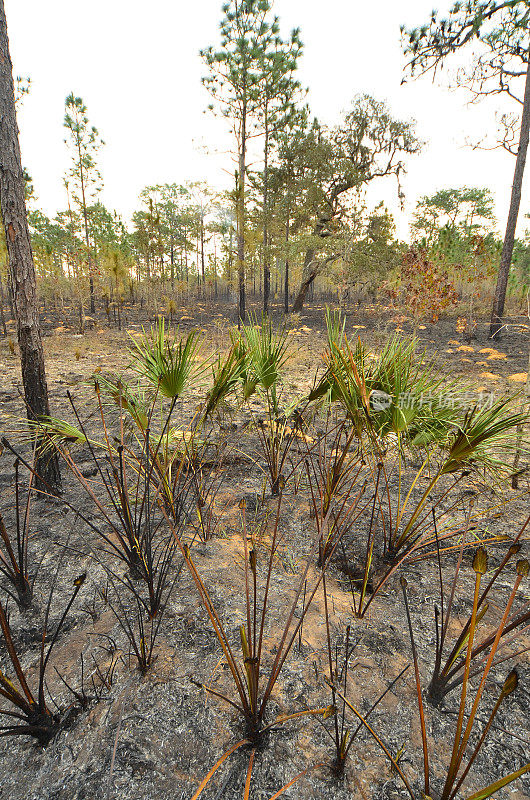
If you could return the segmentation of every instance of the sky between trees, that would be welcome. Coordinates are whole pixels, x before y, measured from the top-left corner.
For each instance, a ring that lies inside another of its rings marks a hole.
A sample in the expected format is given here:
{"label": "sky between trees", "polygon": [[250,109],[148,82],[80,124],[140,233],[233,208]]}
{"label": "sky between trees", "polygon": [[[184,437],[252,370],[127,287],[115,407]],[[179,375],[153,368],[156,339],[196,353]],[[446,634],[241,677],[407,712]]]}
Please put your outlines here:
{"label": "sky between trees", "polygon": [[[69,0],[5,0],[15,73],[33,78],[31,92],[19,113],[23,161],[33,178],[40,208],[52,215],[65,204],[62,176],[69,165],[63,129],[64,97],[71,91],[82,96],[106,144],[99,158],[105,185],[101,200],[129,219],[144,185],[205,179],[212,187],[223,189],[231,185],[230,160],[231,138],[227,123],[204,112],[210,99],[200,80],[206,71],[198,50],[217,41],[222,0],[153,0],[148,4],[134,0],[93,0],[89,3]],[[334,124],[356,93],[365,92],[387,101],[395,117],[416,118],[418,135],[428,142],[422,155],[411,157],[404,185],[407,206],[400,212],[393,180],[381,181],[368,193],[368,202],[374,205],[383,200],[396,217],[398,235],[407,235],[409,217],[418,198],[444,187],[465,185],[489,187],[494,192],[499,232],[504,228],[514,163],[509,153],[474,150],[465,146],[466,140],[477,141],[488,132],[494,140],[493,109],[512,110],[504,98],[469,106],[465,91],[448,91],[445,72],[433,84],[430,77],[401,86],[403,59],[399,37],[399,24],[411,26],[423,23],[432,9],[432,0],[378,0],[370,4],[354,0],[275,0],[274,11],[279,15],[283,34],[299,25],[305,48],[299,73],[300,82],[309,88],[308,100],[314,114],[325,124]],[[530,192],[524,187],[519,231],[528,225],[524,215],[530,211]],[[438,7],[445,12],[450,2],[439,0]]]}

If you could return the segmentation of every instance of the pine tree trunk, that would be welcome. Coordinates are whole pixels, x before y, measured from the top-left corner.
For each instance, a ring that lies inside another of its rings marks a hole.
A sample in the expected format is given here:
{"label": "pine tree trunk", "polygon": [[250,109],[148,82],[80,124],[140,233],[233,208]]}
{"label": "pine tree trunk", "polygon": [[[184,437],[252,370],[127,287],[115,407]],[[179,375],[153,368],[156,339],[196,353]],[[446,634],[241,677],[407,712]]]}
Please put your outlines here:
{"label": "pine tree trunk", "polygon": [[[49,408],[43,351],[38,314],[36,291],[36,280],[25,203],[25,185],[22,168],[15,109],[14,88],[4,5],[4,0],[0,0],[0,199],[2,218],[5,230],[9,264],[9,272],[16,316],[18,339],[21,357],[22,376],[28,419],[33,420],[42,415],[49,415]],[[55,492],[60,490],[61,483],[57,455],[45,455],[37,459],[36,468],[39,475]],[[46,488],[40,480],[35,484],[39,488]]]}
{"label": "pine tree trunk", "polygon": [[[513,489],[517,490],[519,487],[519,465],[522,453],[522,448],[524,429],[524,425],[519,425],[517,428],[517,435],[515,453],[512,471],[512,475],[511,484]],[[527,375],[525,384],[524,395],[521,401],[520,412],[530,412],[530,347],[529,349],[527,371]]]}
{"label": "pine tree trunk", "polygon": [[530,126],[530,55],[528,61],[526,80],[522,114],[520,136],[513,181],[508,219],[502,251],[490,325],[489,338],[498,337],[502,324],[508,280],[513,251],[515,235],[521,199],[521,193],[529,140]]}
{"label": "pine tree trunk", "polygon": [[290,229],[290,213],[288,209],[287,216],[285,234],[285,245],[286,249],[285,260],[284,283],[284,311],[286,315],[289,314],[289,257],[288,252]]}
{"label": "pine tree trunk", "polygon": [[202,290],[203,296],[205,296],[205,247],[204,249],[205,242],[204,219],[204,213],[201,208],[201,225],[200,229],[201,243],[201,268]]}
{"label": "pine tree trunk", "polygon": [[268,240],[268,167],[269,145],[268,112],[268,108],[266,104],[265,109],[265,140],[264,147],[263,200],[263,310],[264,314],[268,314],[270,293],[270,270]]}
{"label": "pine tree trunk", "polygon": [[79,173],[80,175],[82,198],[82,204],[85,234],[85,239],[87,250],[88,261],[89,281],[90,307],[91,314],[95,314],[95,301],[94,290],[93,267],[89,233],[88,216],[85,192],[85,181],[83,167],[83,157],[81,151],[81,147],[78,134]]}
{"label": "pine tree trunk", "polygon": [[238,212],[237,217],[237,249],[238,271],[239,294],[238,315],[238,324],[244,323],[246,316],[245,268],[245,188],[246,166],[246,107],[244,107],[242,118],[241,137],[239,157],[239,179],[237,203]]}

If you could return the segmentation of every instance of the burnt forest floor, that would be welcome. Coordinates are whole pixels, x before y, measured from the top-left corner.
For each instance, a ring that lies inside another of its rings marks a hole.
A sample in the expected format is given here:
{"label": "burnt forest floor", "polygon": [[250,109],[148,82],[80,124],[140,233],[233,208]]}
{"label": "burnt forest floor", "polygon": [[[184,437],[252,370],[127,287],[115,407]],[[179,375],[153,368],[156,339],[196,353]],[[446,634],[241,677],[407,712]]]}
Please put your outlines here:
{"label": "burnt forest floor", "polygon": [[[53,631],[77,575],[87,571],[87,579],[61,632],[48,673],[48,689],[60,707],[72,702],[58,671],[69,684],[79,686],[80,664],[117,662],[111,686],[44,749],[25,737],[0,739],[0,800],[188,800],[218,757],[246,734],[236,714],[226,703],[195,686],[197,681],[234,696],[222,653],[187,568],[181,568],[162,623],[153,666],[143,678],[134,667],[127,641],[104,597],[105,573],[91,554],[96,546],[93,533],[61,499],[33,498],[29,555],[38,568],[35,609],[21,613],[11,601],[9,613],[15,644],[30,678],[36,675],[44,611],[52,582],[55,590],[49,628]],[[229,440],[211,539],[193,544],[194,562],[238,650],[239,625],[244,622],[244,557],[240,502],[246,499],[248,526],[269,536],[278,503],[264,492],[264,475],[258,440],[249,423],[262,411],[258,399],[246,409],[234,407],[225,426]],[[298,773],[319,764],[284,793],[286,798],[384,799],[409,796],[381,750],[363,729],[358,735],[342,778],[332,775],[331,723],[305,716],[278,727],[256,754],[249,798],[267,800]],[[330,567],[327,578],[332,634],[343,644],[347,625],[354,644],[349,699],[363,714],[412,659],[398,572],[361,621],[352,617],[348,578],[342,561],[357,547],[354,536]],[[146,321],[133,309],[124,312],[123,331],[108,326],[106,315],[91,320],[82,336],[52,312],[43,312],[44,345],[52,415],[74,420],[66,392],[71,392],[82,419],[90,417],[94,404],[93,373],[121,375],[132,380],[127,332],[138,335]],[[461,379],[470,397],[485,391],[498,395],[523,389],[528,361],[529,331],[516,316],[508,332],[497,344],[487,340],[484,323],[477,339],[465,341],[450,317],[415,327],[421,345],[449,380]],[[322,591],[318,592],[273,693],[267,718],[330,705],[330,692],[325,682],[327,655]],[[279,514],[282,542],[273,566],[265,660],[270,664],[289,602],[315,535],[308,491],[288,482]],[[506,702],[469,778],[463,797],[530,761],[530,658],[527,652],[518,658],[519,688]],[[369,718],[393,755],[401,752],[400,764],[421,797],[421,746],[413,669],[409,669]],[[291,356],[287,368],[286,390],[293,396],[306,395],[321,364],[326,341],[323,303],[287,320]],[[435,636],[433,608],[438,596],[437,562],[424,560],[405,566],[422,678],[426,682],[432,668]],[[528,473],[524,474],[518,491],[484,489],[479,504],[480,524],[494,536],[514,537],[528,514]],[[6,339],[0,339],[0,434],[16,442],[24,414],[18,353]],[[413,322],[397,310],[375,306],[346,309],[346,332],[352,341],[358,334],[369,348],[378,350],[395,330],[411,335]],[[205,351],[226,350],[228,326],[235,322],[226,305],[193,301],[173,314],[181,332],[203,329]],[[435,709],[426,701],[427,727],[432,756],[433,796],[437,795],[449,758],[459,694],[457,690]],[[202,795],[207,800],[235,800],[243,795],[249,752],[243,747],[224,763]],[[5,451],[0,458],[0,512],[13,524],[13,455]],[[94,505],[65,470],[63,497],[89,520],[97,517]],[[457,614],[469,613],[473,573],[466,553]],[[485,719],[508,668],[505,663],[492,674],[481,719]],[[493,796],[522,800],[530,795],[529,775]],[[177,408],[183,422],[191,417],[203,395],[198,391]],[[90,477],[93,464],[86,448],[79,448],[76,457],[80,470]],[[507,546],[503,542],[490,547],[491,568],[501,560]],[[449,555],[442,560],[446,583],[451,581],[457,556]],[[4,644],[0,644],[0,667],[9,676],[12,670]],[[309,565],[308,582],[316,575],[315,565]],[[511,581],[506,576],[501,591],[508,592]],[[530,557],[528,537],[521,554]],[[13,322],[9,322],[11,340],[16,337]],[[528,584],[521,595],[529,601]],[[523,634],[519,646],[529,643]]]}

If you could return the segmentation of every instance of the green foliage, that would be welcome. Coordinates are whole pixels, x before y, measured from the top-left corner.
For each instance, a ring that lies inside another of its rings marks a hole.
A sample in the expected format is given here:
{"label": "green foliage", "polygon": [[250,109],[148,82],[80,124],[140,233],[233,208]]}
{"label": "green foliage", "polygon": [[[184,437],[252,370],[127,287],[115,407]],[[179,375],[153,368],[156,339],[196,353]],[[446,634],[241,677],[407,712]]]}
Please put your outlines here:
{"label": "green foliage", "polygon": [[240,345],[240,341],[236,339],[225,358],[218,356],[212,367],[212,386],[207,395],[205,411],[205,417],[209,416],[225,402],[227,398],[235,392],[246,373],[245,367],[246,361],[246,353],[243,352]]}
{"label": "green foliage", "polygon": [[[310,395],[311,400],[327,395],[329,401],[340,403],[361,437],[363,432],[374,433],[377,438],[384,439],[393,433],[400,443],[417,447],[447,440],[450,429],[458,417],[451,405],[445,402],[442,387],[443,380],[432,363],[426,363],[424,354],[416,354],[417,341],[393,336],[377,357],[370,357],[359,338],[353,350],[344,334],[344,322],[338,314],[333,315],[327,310],[328,346],[325,356],[326,371],[319,384]],[[452,389],[445,386],[446,393]]]}
{"label": "green foliage", "polygon": [[447,459],[444,465],[442,474],[450,474],[472,465],[481,467],[491,471],[501,472],[509,469],[508,461],[516,446],[518,427],[527,424],[529,417],[529,411],[513,410],[518,398],[508,397],[499,400],[490,406],[486,405],[482,408],[473,408],[466,416],[463,422],[457,426],[457,430],[449,447]]}
{"label": "green foliage", "polygon": [[201,51],[201,55],[210,71],[210,75],[204,78],[203,82],[210,92],[213,98],[221,104],[222,112],[225,116],[235,118],[238,125],[246,112],[253,113],[258,109],[263,71],[264,47],[271,37],[276,37],[279,31],[277,19],[270,21],[266,18],[271,9],[271,4],[266,0],[231,0],[223,6],[224,16],[220,24],[221,46],[219,50],[209,47]]}
{"label": "green foliage", "polygon": [[170,341],[165,332],[165,319],[159,316],[156,326],[146,333],[145,329],[140,340],[130,337],[131,344],[130,351],[133,358],[133,367],[139,376],[147,380],[148,384],[165,398],[176,400],[201,377],[206,368],[205,362],[200,360],[201,337],[196,331],[191,331],[186,338],[177,340],[178,330],[174,340]]}
{"label": "green foliage", "polygon": [[[255,320],[250,324],[242,326],[242,343],[246,353],[247,380],[244,393],[247,398],[251,392],[251,387],[261,386],[266,392],[270,390],[275,391],[281,377],[283,368],[288,358],[287,345],[287,334],[286,330],[274,331],[271,320],[264,316],[259,326]],[[278,408],[273,409],[277,414]]]}
{"label": "green foliage", "polygon": [[100,148],[104,143],[100,138],[98,130],[90,124],[87,112],[87,108],[82,99],[71,94],[65,99],[65,109],[64,126],[68,132],[69,137],[67,141],[72,155],[72,167],[67,178],[73,187],[73,198],[77,205],[85,211],[88,203],[88,198],[97,194],[101,187],[101,175],[97,166],[96,157]]}
{"label": "green foliage", "polygon": [[412,229],[419,237],[424,237],[427,246],[433,245],[443,232],[451,235],[469,238],[476,235],[483,235],[488,233],[495,221],[493,206],[494,201],[491,191],[486,188],[464,187],[453,189],[441,189],[431,196],[423,196],[418,202],[413,216]]}
{"label": "green foliage", "polygon": [[493,91],[501,92],[509,90],[510,78],[517,77],[517,73],[510,73],[505,70],[512,59],[524,60],[525,56],[529,9],[525,0],[480,0],[454,3],[445,17],[433,10],[427,24],[411,29],[401,28],[403,48],[406,55],[410,57],[408,68],[412,75],[436,69],[447,57],[466,45],[480,42],[484,48],[478,50],[471,68],[471,81],[483,86],[488,80],[501,78],[499,86]]}
{"label": "green foliage", "polygon": [[303,437],[303,408],[308,404],[285,396],[284,376],[283,371],[289,356],[288,351],[287,331],[284,329],[274,330],[271,320],[264,314],[259,326],[254,318],[251,324],[241,325],[241,334],[233,338],[236,355],[243,360],[240,375],[243,400],[247,401],[257,391],[265,405],[265,419],[259,417],[255,420],[256,428],[267,467],[271,491],[273,495],[278,495],[294,471],[293,466],[286,475],[285,471],[293,443],[299,435]]}

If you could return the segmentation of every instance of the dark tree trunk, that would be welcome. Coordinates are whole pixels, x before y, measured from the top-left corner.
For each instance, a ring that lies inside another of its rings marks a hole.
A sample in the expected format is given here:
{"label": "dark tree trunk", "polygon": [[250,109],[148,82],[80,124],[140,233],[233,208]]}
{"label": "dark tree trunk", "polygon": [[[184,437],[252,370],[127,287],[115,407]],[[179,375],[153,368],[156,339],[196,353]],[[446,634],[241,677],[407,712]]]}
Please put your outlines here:
{"label": "dark tree trunk", "polygon": [[296,313],[302,311],[307,295],[309,289],[317,274],[318,265],[314,258],[314,250],[310,249],[306,253],[305,257],[301,284],[294,302],[292,310]]}
{"label": "dark tree trunk", "polygon": [[204,219],[204,213],[201,208],[201,225],[200,230],[201,252],[201,268],[202,288],[203,296],[205,296],[205,247],[204,249],[205,242]]}
{"label": "dark tree trunk", "polygon": [[514,173],[508,219],[501,256],[497,283],[495,293],[489,334],[489,338],[498,337],[502,324],[509,273],[512,259],[515,235],[521,199],[521,193],[529,140],[530,124],[530,56],[529,59],[526,80],[521,123],[520,137]]}
{"label": "dark tree trunk", "polygon": [[[293,305],[293,312],[301,312],[306,299],[308,291],[320,271],[332,261],[335,260],[335,256],[328,257],[322,263],[315,258],[315,250],[311,247],[306,253],[304,261],[301,284]],[[329,237],[329,225],[333,220],[337,213],[337,205],[339,197],[345,192],[354,187],[355,182],[352,178],[336,185],[329,196],[327,203],[327,209],[321,212],[318,217],[313,230],[313,236],[324,238]]]}
{"label": "dark tree trunk", "polygon": [[85,182],[83,166],[83,159],[78,135],[77,145],[79,156],[79,171],[81,184],[82,200],[83,214],[88,261],[89,280],[90,308],[91,314],[95,314],[95,303],[94,288],[93,267],[92,256],[90,244],[87,206],[85,192]]}
{"label": "dark tree trunk", "polygon": [[290,235],[290,204],[288,201],[286,215],[285,238],[285,259],[284,282],[284,313],[289,315],[289,250],[288,252]]}
{"label": "dark tree trunk", "polygon": [[[4,5],[4,0],[0,0],[0,199],[9,263],[9,272],[14,303],[21,360],[22,376],[28,418],[33,421],[43,415],[49,415],[49,408],[43,351],[38,314],[36,291],[36,279],[25,205],[25,185],[22,168],[15,109],[14,88]],[[37,472],[48,485],[56,491],[60,490],[61,483],[57,455],[38,457],[36,465]],[[46,488],[40,480],[35,485]]]}
{"label": "dark tree trunk", "polygon": [[263,313],[268,315],[270,294],[270,269],[269,258],[268,235],[268,166],[269,144],[268,107],[266,104],[265,109],[265,142],[264,146],[263,201]]}
{"label": "dark tree trunk", "polygon": [[170,263],[170,276],[171,286],[172,292],[174,289],[175,278],[174,255],[174,246],[173,237],[171,237]]}
{"label": "dark tree trunk", "polygon": [[92,314],[96,313],[95,312],[95,307],[94,284],[94,280],[92,275],[90,275],[89,280],[90,302],[90,309]]}
{"label": "dark tree trunk", "polygon": [[289,314],[289,261],[287,257],[285,261],[284,284],[284,310],[285,314]]}
{"label": "dark tree trunk", "polygon": [[233,257],[233,231],[232,222],[230,222],[229,239],[228,267],[228,274],[227,279],[229,287],[231,288],[232,284]]}
{"label": "dark tree trunk", "polygon": [[245,265],[245,189],[246,167],[246,105],[243,109],[242,121],[241,140],[239,156],[238,192],[237,203],[237,250],[238,272],[239,295],[238,312],[238,325],[244,324],[246,317]]}

